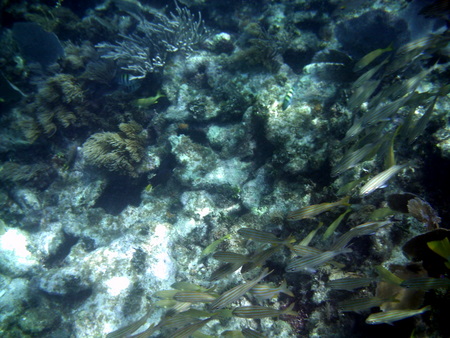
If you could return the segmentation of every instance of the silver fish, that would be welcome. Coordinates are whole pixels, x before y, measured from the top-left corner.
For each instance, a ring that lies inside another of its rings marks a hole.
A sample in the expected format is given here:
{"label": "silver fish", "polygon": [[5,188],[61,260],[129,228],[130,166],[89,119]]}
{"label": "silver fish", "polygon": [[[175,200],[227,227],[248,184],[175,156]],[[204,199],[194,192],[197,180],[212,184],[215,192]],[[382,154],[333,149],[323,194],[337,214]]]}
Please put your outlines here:
{"label": "silver fish", "polygon": [[404,164],[402,165],[395,165],[386,170],[383,171],[371,179],[361,188],[359,193],[361,196],[365,196],[380,188],[384,187],[387,181],[389,180],[399,172],[410,164]]}
{"label": "silver fish", "polygon": [[241,284],[229,290],[224,293],[211,303],[211,309],[213,310],[222,308],[235,301],[241,297],[247,292],[251,289],[261,280],[271,273],[272,271],[269,272],[266,268],[258,277],[254,279],[243,284]]}
{"label": "silver fish", "polygon": [[285,270],[287,272],[295,272],[304,271],[313,273],[317,270],[314,268],[328,262],[336,256],[340,254],[352,252],[352,250],[348,248],[344,248],[340,250],[330,251],[325,251],[319,254],[315,255],[310,255],[299,258],[296,258],[290,262],[287,266]]}
{"label": "silver fish", "polygon": [[422,308],[415,310],[392,310],[384,312],[380,312],[371,314],[366,320],[366,324],[390,324],[393,322],[421,314],[432,309],[429,305]]}

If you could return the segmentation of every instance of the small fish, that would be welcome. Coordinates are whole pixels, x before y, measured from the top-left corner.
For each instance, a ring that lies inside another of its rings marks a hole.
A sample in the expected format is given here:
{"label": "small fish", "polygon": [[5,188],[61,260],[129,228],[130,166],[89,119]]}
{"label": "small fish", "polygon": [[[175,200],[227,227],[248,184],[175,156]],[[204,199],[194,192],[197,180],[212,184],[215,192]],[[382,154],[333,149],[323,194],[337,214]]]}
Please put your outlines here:
{"label": "small fish", "polygon": [[111,332],[106,335],[106,338],[118,338],[131,335],[131,334],[137,330],[146,323],[149,317],[151,312],[147,310],[147,313],[142,317],[136,321],[128,325]]}
{"label": "small fish", "polygon": [[340,250],[330,251],[325,251],[319,254],[315,255],[310,255],[298,258],[293,259],[287,266],[285,270],[287,272],[295,272],[304,271],[312,273],[316,271],[314,268],[328,262],[338,255],[352,252],[351,248],[344,248]]}
{"label": "small fish", "polygon": [[410,97],[406,96],[386,104],[380,104],[374,109],[367,112],[362,118],[362,124],[364,127],[376,124],[380,122],[386,121],[390,119],[392,115],[394,115],[401,107],[405,105],[405,104]]}
{"label": "small fish", "polygon": [[242,331],[244,337],[249,338],[265,338],[265,336],[260,333],[249,328],[244,328]]}
{"label": "small fish", "polygon": [[250,228],[242,228],[237,231],[239,235],[247,239],[250,239],[256,242],[275,244],[289,244],[295,242],[295,238],[291,236],[290,236],[285,239],[281,239],[271,233],[263,231]]}
{"label": "small fish", "polygon": [[355,65],[353,69],[354,73],[364,68],[374,61],[377,58],[383,54],[389,52],[393,50],[393,44],[391,43],[388,47],[384,48],[377,49],[373,51],[370,52],[361,58]]}
{"label": "small fish", "polygon": [[323,252],[324,251],[310,246],[307,246],[299,244],[300,245],[291,246],[290,248],[293,253],[300,256],[304,256],[315,255],[319,254]]}
{"label": "small fish", "polygon": [[196,303],[203,302],[211,302],[217,298],[217,295],[214,295],[209,293],[194,291],[184,291],[176,293],[173,297],[174,299],[180,302]]}
{"label": "small fish", "polygon": [[247,272],[256,267],[261,266],[274,254],[280,249],[283,247],[280,245],[274,245],[260,252],[255,253],[251,258],[249,262],[244,264],[242,267],[241,272],[243,273]]}
{"label": "small fish", "polygon": [[359,278],[345,278],[337,279],[329,281],[326,285],[332,289],[337,290],[341,290],[352,291],[356,289],[370,285],[374,280],[373,278],[363,277]]}
{"label": "small fish", "polygon": [[295,304],[296,303],[292,303],[289,307],[283,310],[279,310],[267,307],[261,306],[244,306],[235,308],[232,312],[234,316],[244,318],[248,318],[257,319],[271,317],[278,317],[281,315],[289,315],[296,316],[299,314],[292,310]]}
{"label": "small fish", "polygon": [[141,80],[137,79],[128,73],[125,73],[121,72],[117,74],[116,73],[115,79],[116,83],[117,83],[124,88],[128,92],[133,92],[140,88],[141,84]]}
{"label": "small fish", "polygon": [[385,186],[388,181],[399,172],[408,166],[410,164],[404,164],[402,165],[395,165],[383,171],[375,176],[371,179],[361,188],[359,192],[360,196],[366,196],[376,190]]}
{"label": "small fish", "polygon": [[[156,327],[155,324],[151,324],[147,329],[137,334],[126,336],[129,338],[148,338],[152,336],[159,328],[156,324]],[[119,337],[124,337],[122,336],[121,336]]]}
{"label": "small fish", "polygon": [[[417,88],[430,73],[438,67],[436,65],[429,68],[423,70],[414,76],[408,79],[399,82],[396,86],[391,86],[387,91],[385,95],[395,99],[397,98],[401,98],[406,95],[414,92]],[[409,99],[409,94],[408,97]]]}
{"label": "small fish", "polygon": [[273,287],[267,284],[258,284],[254,286],[251,290],[251,292],[254,296],[256,298],[260,301],[274,298],[276,296],[280,293],[283,293],[291,297],[294,297],[294,294],[287,288],[287,284],[285,279],[279,287]]}
{"label": "small fish", "polygon": [[205,292],[209,290],[209,289],[206,288],[189,282],[176,282],[171,285],[171,287],[177,290],[188,291],[194,291]]}
{"label": "small fish", "polygon": [[378,274],[383,281],[391,284],[399,286],[404,280],[400,278],[387,269],[380,265],[379,265],[375,267],[375,268]]}
{"label": "small fish", "polygon": [[422,308],[415,310],[390,310],[390,311],[374,313],[367,317],[366,322],[368,324],[392,324],[392,322],[398,321],[404,319],[421,314],[432,309],[429,305]]}
{"label": "small fish", "polygon": [[255,285],[272,272],[265,268],[258,277],[243,284],[241,284],[225,292],[215,300],[211,304],[211,309],[213,310],[220,309],[237,300],[243,296],[247,292],[255,286]]}
{"label": "small fish", "polygon": [[133,102],[137,107],[142,108],[146,108],[150,107],[150,106],[158,103],[158,101],[161,97],[165,97],[159,90],[156,95],[151,97],[138,99]]}
{"label": "small fish", "polygon": [[213,258],[222,262],[233,263],[239,263],[242,265],[250,261],[250,258],[244,255],[232,252],[222,251],[218,251],[213,254]]}
{"label": "small fish", "polygon": [[345,171],[354,167],[360,163],[364,161],[368,160],[375,156],[380,146],[380,143],[369,143],[358,149],[346,152],[343,157],[332,169],[331,175],[334,177],[340,175]]}
{"label": "small fish", "polygon": [[386,302],[390,300],[383,299],[378,297],[370,297],[366,298],[357,298],[340,302],[339,303],[338,305],[342,312],[359,312],[370,309],[370,308],[377,307]]}
{"label": "small fish", "polygon": [[416,140],[418,136],[422,134],[431,118],[434,111],[434,108],[438,97],[436,96],[428,106],[425,112],[411,129],[410,133],[408,135],[408,140],[409,144],[411,144]]}
{"label": "small fish", "polygon": [[153,292],[153,296],[154,296],[161,299],[173,299],[173,296],[177,293],[181,291],[179,290],[161,290],[154,293]]}
{"label": "small fish", "polygon": [[397,164],[396,163],[394,148],[394,143],[395,139],[402,127],[400,124],[393,133],[392,136],[388,142],[388,147],[386,151],[386,155],[384,161],[384,168],[387,169]]}
{"label": "small fish", "polygon": [[370,175],[366,175],[361,177],[360,178],[350,182],[340,187],[337,193],[338,196],[347,195],[357,186],[368,179]]}
{"label": "small fish", "polygon": [[323,222],[319,222],[318,226],[314,229],[309,232],[307,236],[303,239],[302,238],[301,242],[298,244],[304,246],[308,246],[318,231],[323,225],[324,224]]}
{"label": "small fish", "polygon": [[231,234],[228,234],[216,240],[210,244],[202,251],[201,256],[203,257],[208,255],[214,251],[215,251],[219,244],[223,241],[231,238]]}
{"label": "small fish", "polygon": [[446,278],[419,277],[415,277],[417,278],[413,278],[405,280],[399,285],[406,288],[425,290],[427,290],[439,288],[450,288],[450,279]]}
{"label": "small fish", "polygon": [[289,221],[296,221],[307,218],[313,218],[318,215],[322,213],[330,210],[336,207],[343,206],[350,206],[349,201],[350,197],[347,196],[336,202],[328,203],[324,203],[313,205],[307,206],[296,210],[288,214],[287,219]]}
{"label": "small fish", "polygon": [[351,127],[347,130],[346,134],[342,142],[346,143],[352,139],[364,130],[363,125],[363,119],[361,118],[355,118],[353,123]]}
{"label": "small fish", "polygon": [[368,235],[374,234],[377,230],[393,223],[389,221],[382,222],[370,222],[364,223],[353,228],[348,231],[338,238],[333,244],[329,250],[339,250],[345,248],[348,244],[353,238]]}
{"label": "small fish", "polygon": [[223,278],[231,274],[237,270],[243,265],[239,263],[228,263],[221,266],[212,273],[210,279],[211,281],[215,281]]}
{"label": "small fish", "polygon": [[323,235],[322,238],[324,240],[328,239],[335,231],[336,229],[342,221],[347,214],[353,210],[350,208],[348,208],[345,212],[340,215],[332,222]]}
{"label": "small fish", "polygon": [[185,302],[179,302],[173,299],[165,299],[157,301],[154,304],[159,307],[162,307],[170,310],[176,313],[185,311],[189,309],[191,305],[191,303]]}
{"label": "small fish", "polygon": [[290,107],[290,105],[291,105],[294,92],[295,84],[294,86],[290,86],[286,92],[282,102],[282,109],[283,111]]}
{"label": "small fish", "polygon": [[[158,322],[157,328],[180,328],[192,323],[198,317],[193,317],[185,313],[188,311],[184,312],[178,313],[171,316],[167,316],[163,317],[159,323]],[[210,318],[211,315],[206,316]]]}
{"label": "small fish", "polygon": [[[364,73],[352,84],[351,89],[355,91],[356,90],[366,85],[366,84],[378,71],[383,66],[388,62],[388,59],[385,59],[379,64],[370,69]],[[352,109],[355,107],[351,108]]]}
{"label": "small fish", "polygon": [[194,332],[200,329],[212,320],[217,319],[213,317],[211,317],[206,319],[195,322],[184,327],[178,330],[171,335],[171,338],[187,338],[191,336]]}

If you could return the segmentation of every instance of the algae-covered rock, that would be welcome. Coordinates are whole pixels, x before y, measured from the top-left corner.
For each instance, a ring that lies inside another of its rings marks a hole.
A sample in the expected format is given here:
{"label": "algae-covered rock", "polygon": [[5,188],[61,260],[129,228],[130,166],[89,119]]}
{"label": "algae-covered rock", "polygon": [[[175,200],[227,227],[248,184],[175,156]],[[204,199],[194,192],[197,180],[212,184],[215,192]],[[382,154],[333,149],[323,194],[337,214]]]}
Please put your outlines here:
{"label": "algae-covered rock", "polygon": [[21,319],[18,323],[20,328],[26,333],[30,334],[35,335],[42,333],[45,331],[49,331],[55,327],[60,321],[59,314],[51,309],[43,307],[37,307],[35,308],[29,309],[21,315]]}

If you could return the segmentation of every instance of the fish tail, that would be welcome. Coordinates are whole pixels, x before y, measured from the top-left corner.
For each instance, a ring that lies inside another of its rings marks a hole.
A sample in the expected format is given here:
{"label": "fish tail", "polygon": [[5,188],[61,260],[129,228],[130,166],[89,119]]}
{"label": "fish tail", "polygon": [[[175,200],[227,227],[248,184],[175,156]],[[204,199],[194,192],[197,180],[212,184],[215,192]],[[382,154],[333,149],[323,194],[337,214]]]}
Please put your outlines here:
{"label": "fish tail", "polygon": [[339,202],[340,205],[347,206],[351,206],[350,202],[349,204],[350,196],[346,196],[342,198]]}
{"label": "fish tail", "polygon": [[294,308],[295,304],[296,303],[292,303],[289,307],[283,310],[282,313],[284,315],[288,315],[297,316],[298,314],[297,312],[292,310]]}
{"label": "fish tail", "polygon": [[295,297],[295,295],[288,289],[286,280],[283,280],[282,284],[280,286],[280,292],[281,292],[291,297]]}
{"label": "fish tail", "polygon": [[290,234],[286,239],[283,244],[287,246],[288,248],[292,247],[291,243],[295,243],[296,241],[296,239],[294,235]]}
{"label": "fish tail", "polygon": [[430,309],[432,309],[431,305],[427,305],[427,306],[422,307],[424,308],[419,309],[421,314],[422,313],[432,310]]}

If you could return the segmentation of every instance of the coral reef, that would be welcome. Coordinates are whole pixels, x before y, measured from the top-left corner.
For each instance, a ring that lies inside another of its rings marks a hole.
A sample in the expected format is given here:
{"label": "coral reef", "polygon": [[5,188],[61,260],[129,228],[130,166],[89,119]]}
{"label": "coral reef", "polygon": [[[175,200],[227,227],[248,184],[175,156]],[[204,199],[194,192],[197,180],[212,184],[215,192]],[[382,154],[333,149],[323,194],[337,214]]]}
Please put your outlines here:
{"label": "coral reef", "polygon": [[145,142],[147,137],[146,133],[140,125],[134,122],[123,123],[118,126],[122,133],[105,132],[93,134],[83,145],[83,154],[85,155],[87,163],[103,169],[121,174],[134,176],[138,175],[136,168],[143,158]]}
{"label": "coral reef", "polygon": [[[35,1],[5,2],[2,8],[0,102],[0,335],[7,337],[32,336],[49,337],[186,336],[335,337],[416,336],[449,337],[446,314],[449,300],[449,182],[448,121],[449,101],[448,8],[415,1],[372,1],[300,0],[216,1],[188,0],[170,1],[104,0],[95,2],[60,1],[45,5]],[[23,27],[36,28],[31,36],[23,36]]]}

